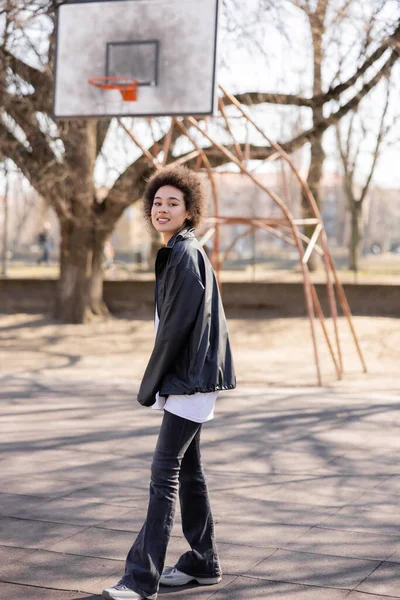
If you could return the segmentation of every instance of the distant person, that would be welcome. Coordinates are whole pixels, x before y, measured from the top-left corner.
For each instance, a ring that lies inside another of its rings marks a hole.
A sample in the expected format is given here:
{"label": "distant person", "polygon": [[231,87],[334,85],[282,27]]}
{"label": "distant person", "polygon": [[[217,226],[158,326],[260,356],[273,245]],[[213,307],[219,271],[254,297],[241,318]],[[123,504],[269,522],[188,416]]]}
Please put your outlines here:
{"label": "distant person", "polygon": [[51,241],[49,230],[50,230],[50,224],[46,222],[43,227],[43,228],[38,235],[38,245],[42,252],[37,261],[37,264],[42,265],[40,264],[44,263],[49,266],[50,259]]}
{"label": "distant person", "polygon": [[[218,286],[213,269],[194,232],[205,210],[205,200],[200,180],[196,174],[184,167],[160,169],[149,181],[144,194],[145,217],[162,236],[165,245],[158,251],[155,267],[156,275],[155,344],[138,392],[138,403],[164,412],[151,469],[150,495],[146,520],[126,558],[125,572],[118,584],[102,591],[103,598],[110,600],[156,600],[160,584],[168,586],[181,586],[193,581],[201,585],[211,585],[220,582],[222,573],[217,552],[211,507],[200,455],[200,434],[203,423],[213,418],[215,403],[220,390],[235,389],[236,382],[225,317]],[[182,555],[174,567],[164,568],[166,552],[173,525],[178,493],[180,502],[183,533],[191,549]],[[125,473],[123,477],[124,482],[129,474]]]}

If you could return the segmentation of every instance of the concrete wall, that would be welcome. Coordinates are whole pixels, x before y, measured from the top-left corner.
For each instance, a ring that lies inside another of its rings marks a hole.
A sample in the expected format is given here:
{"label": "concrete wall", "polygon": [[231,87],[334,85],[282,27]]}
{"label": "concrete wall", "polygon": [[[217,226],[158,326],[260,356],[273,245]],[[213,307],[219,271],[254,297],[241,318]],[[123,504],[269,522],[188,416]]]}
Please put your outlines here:
{"label": "concrete wall", "polygon": [[[247,315],[260,309],[269,317],[301,316],[306,314],[305,309],[303,287],[301,283],[232,283],[223,283],[223,300],[227,312],[245,311]],[[54,305],[56,290],[56,280],[40,279],[0,279],[0,312],[50,313]],[[352,312],[358,315],[391,316],[400,316],[400,286],[379,284],[348,284],[344,286]],[[154,285],[152,281],[106,281],[104,285],[105,299],[111,311],[116,313],[127,312],[133,313],[140,310],[153,311]],[[328,311],[324,285],[317,285],[324,310]]]}

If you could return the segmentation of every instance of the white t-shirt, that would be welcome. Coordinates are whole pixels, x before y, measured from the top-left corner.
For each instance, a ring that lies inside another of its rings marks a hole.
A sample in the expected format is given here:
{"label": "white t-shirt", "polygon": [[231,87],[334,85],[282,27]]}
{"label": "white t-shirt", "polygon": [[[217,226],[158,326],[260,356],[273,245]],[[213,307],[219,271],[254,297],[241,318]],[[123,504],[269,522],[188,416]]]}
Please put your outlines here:
{"label": "white t-shirt", "polygon": [[[217,397],[219,392],[214,390],[214,392],[204,393],[199,392],[191,395],[169,395],[167,399],[156,393],[156,402],[152,406],[152,410],[166,410],[171,413],[194,422],[201,423],[211,420],[214,416],[214,410]],[[159,319],[156,308],[155,315],[155,333],[157,334]]]}

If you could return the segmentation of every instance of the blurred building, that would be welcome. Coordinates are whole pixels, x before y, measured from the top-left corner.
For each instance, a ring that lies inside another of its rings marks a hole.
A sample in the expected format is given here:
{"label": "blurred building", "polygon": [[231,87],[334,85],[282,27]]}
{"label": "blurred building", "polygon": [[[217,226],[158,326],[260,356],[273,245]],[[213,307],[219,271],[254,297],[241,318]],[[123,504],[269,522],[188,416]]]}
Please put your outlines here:
{"label": "blurred building", "polygon": [[136,263],[141,264],[146,264],[150,255],[151,245],[151,238],[148,225],[143,216],[143,204],[141,200],[126,209],[122,217],[118,222],[113,232],[111,239],[115,252],[122,257],[132,260]]}
{"label": "blurred building", "polygon": [[[58,221],[54,213],[32,189],[24,183],[23,178],[16,178],[10,186],[8,194],[8,248],[13,256],[27,256],[37,251],[37,237],[45,221],[51,223],[50,233],[53,243],[52,256],[57,257],[60,237]],[[364,203],[364,229],[363,247],[366,252],[374,246],[385,252],[400,246],[400,190],[379,188],[375,186],[370,191]],[[219,205],[219,214],[223,216],[268,217],[281,217],[281,211],[268,195],[255,185],[249,178],[234,172],[214,173]],[[230,247],[229,260],[248,262],[255,259],[260,260],[292,253],[292,248],[266,231],[260,230],[249,232],[249,227],[244,225],[225,225],[220,227],[220,252],[225,253]],[[149,227],[142,216],[142,203],[139,201],[126,209],[112,233],[111,242],[118,258],[144,265],[148,263],[152,240]],[[321,191],[321,209],[329,241],[332,248],[347,248],[350,238],[350,218],[341,175],[334,173],[325,173]],[[271,190],[283,198],[295,217],[301,216],[300,186],[290,172],[271,172],[267,173],[255,173],[258,179]],[[208,177],[203,177],[209,200],[208,215],[213,216],[216,211]],[[0,196],[0,232],[3,232],[4,212],[4,202]],[[98,199],[104,198],[109,191],[105,188],[98,188],[97,193]],[[204,226],[197,231],[200,237],[205,230]]]}
{"label": "blurred building", "polygon": [[364,249],[368,250],[374,246],[379,248],[382,252],[389,251],[400,252],[400,190],[394,189],[385,189],[377,187],[373,187],[369,194],[366,209],[364,235]]}
{"label": "blurred building", "polygon": [[[60,237],[58,220],[52,208],[48,207],[41,197],[28,183],[19,172],[10,175],[7,197],[8,210],[7,219],[7,248],[9,257],[26,259],[39,253],[38,238],[39,233],[43,228],[48,223],[51,243],[51,253],[57,257]],[[3,194],[0,198],[0,248],[3,249],[5,220],[5,198]]]}

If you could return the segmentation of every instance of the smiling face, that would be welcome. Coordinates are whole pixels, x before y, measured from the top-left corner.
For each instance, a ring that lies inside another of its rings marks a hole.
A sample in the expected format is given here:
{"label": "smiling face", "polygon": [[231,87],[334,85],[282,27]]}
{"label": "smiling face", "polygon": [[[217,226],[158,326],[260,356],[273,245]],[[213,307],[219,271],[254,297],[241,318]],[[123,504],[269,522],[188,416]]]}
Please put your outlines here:
{"label": "smiling face", "polygon": [[153,227],[163,235],[165,245],[176,232],[180,231],[185,224],[186,220],[191,218],[186,208],[183,192],[177,188],[167,185],[158,189],[154,197],[151,213],[151,219]]}

